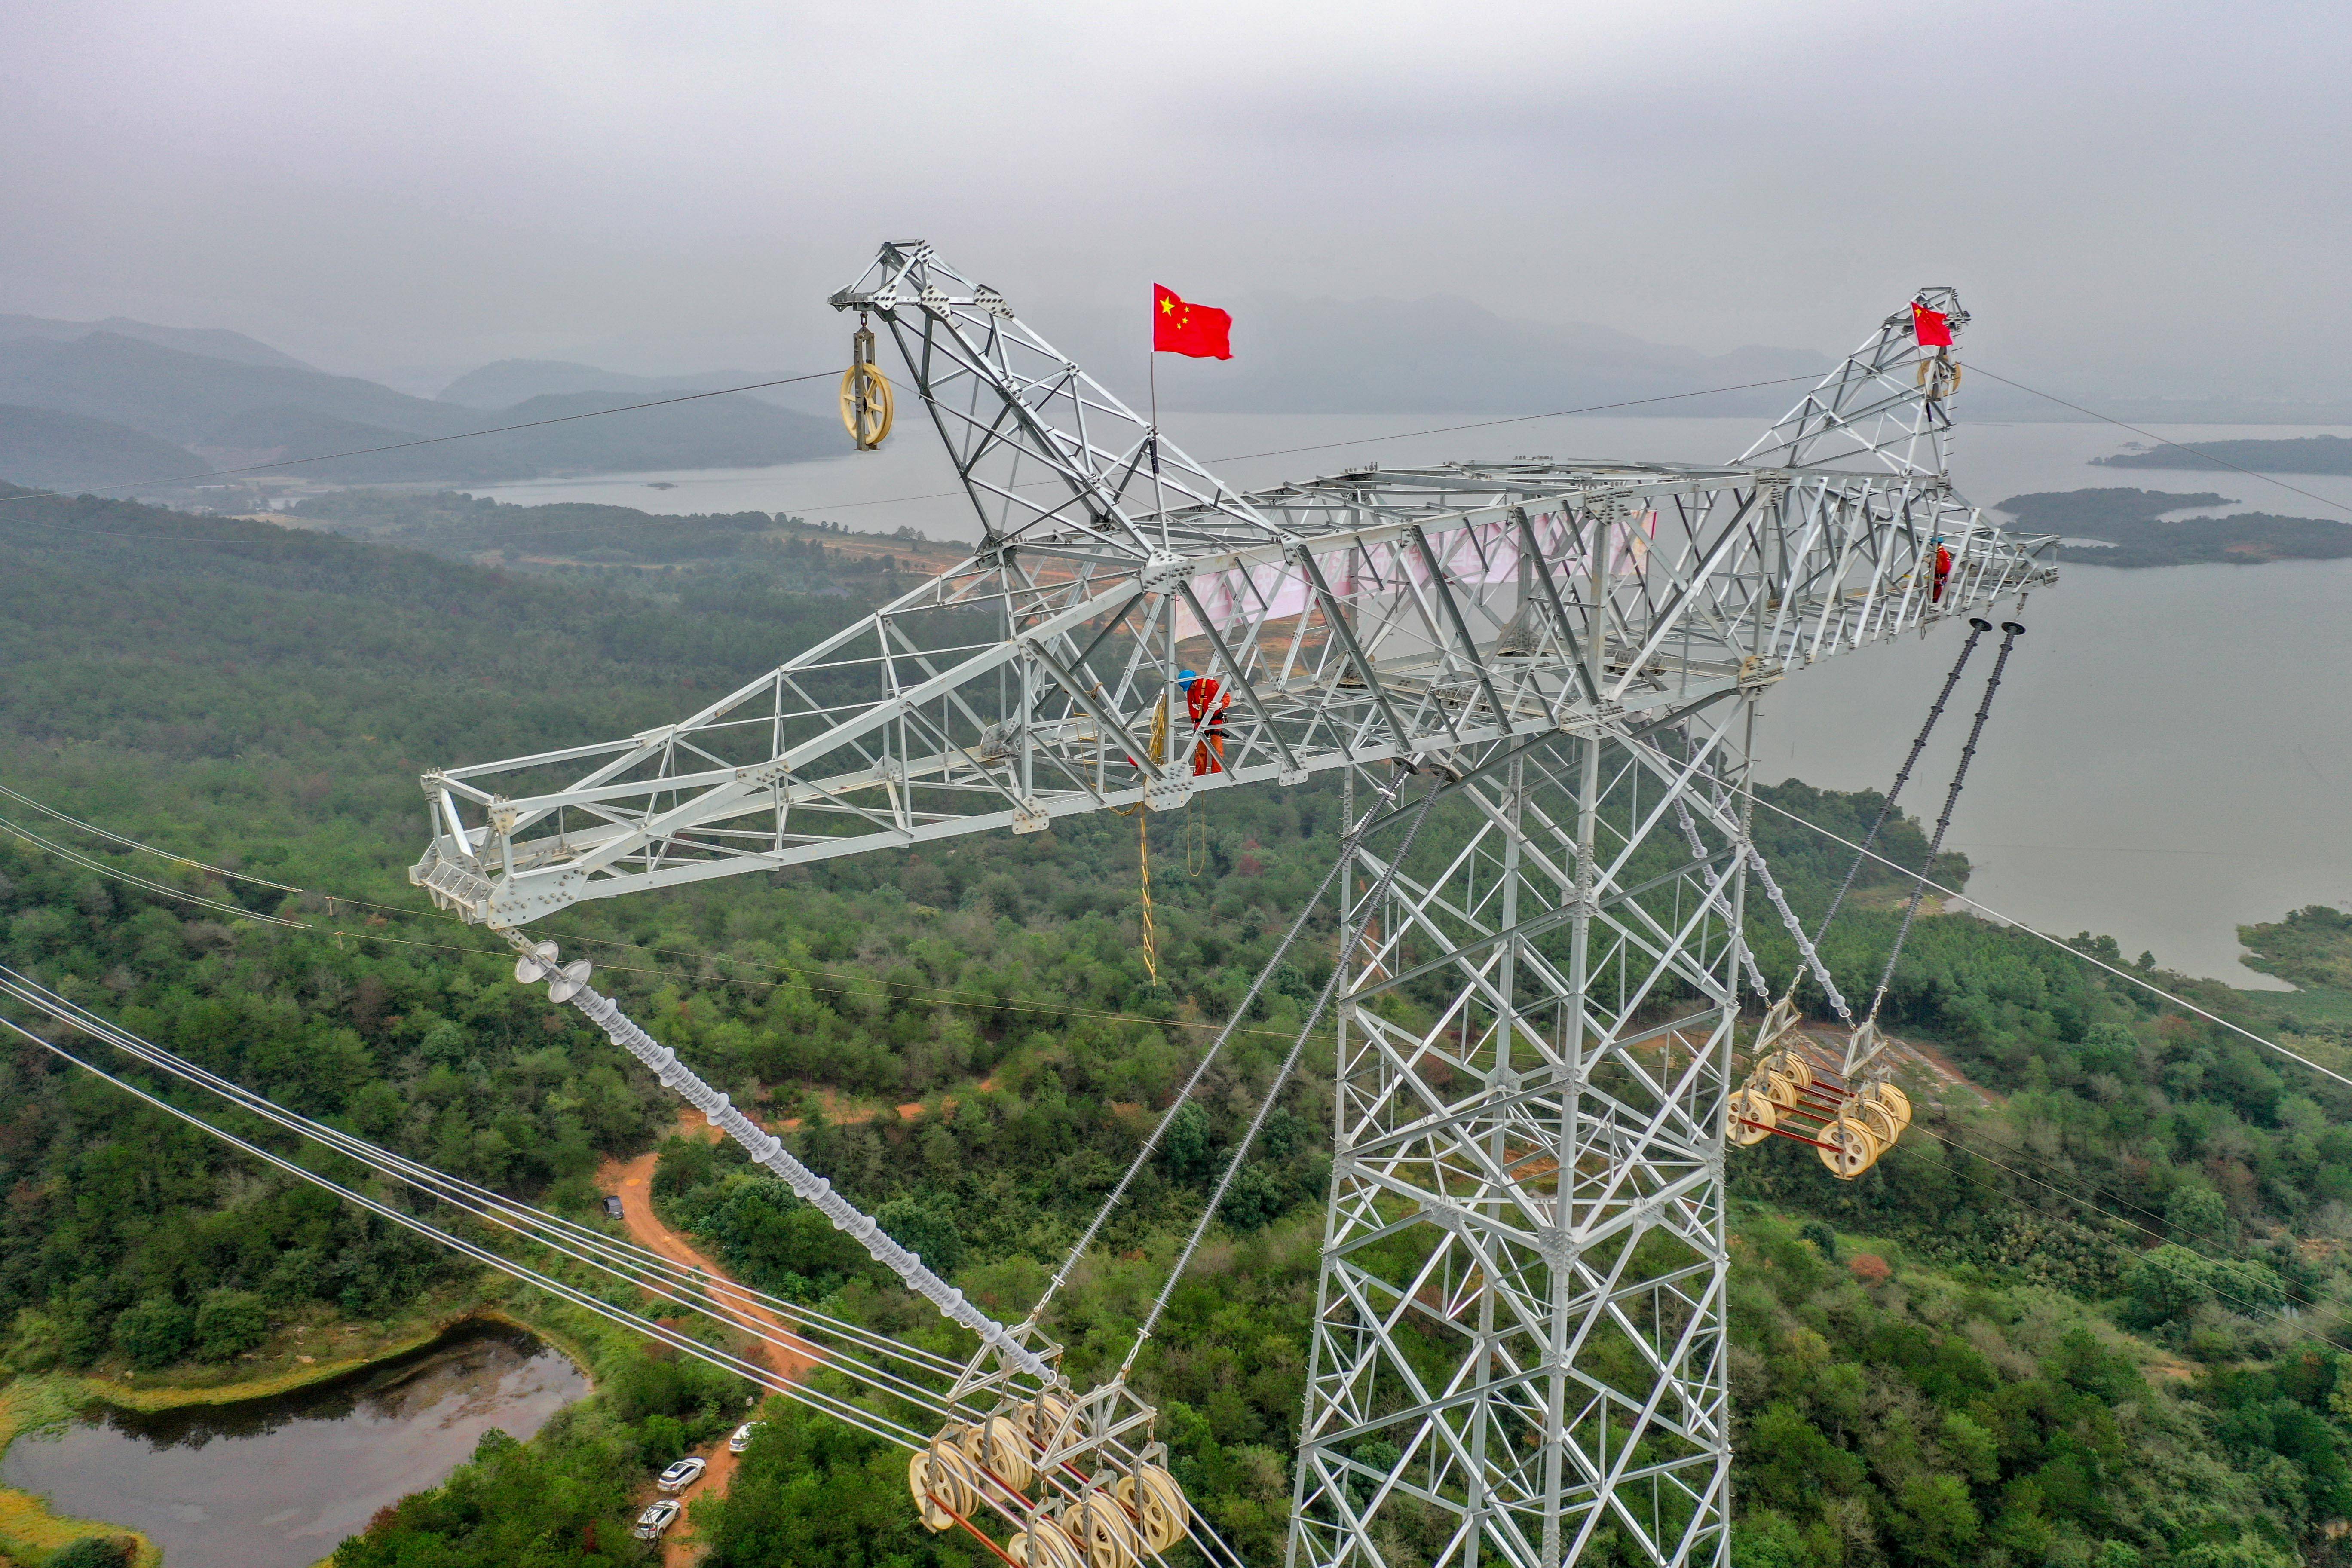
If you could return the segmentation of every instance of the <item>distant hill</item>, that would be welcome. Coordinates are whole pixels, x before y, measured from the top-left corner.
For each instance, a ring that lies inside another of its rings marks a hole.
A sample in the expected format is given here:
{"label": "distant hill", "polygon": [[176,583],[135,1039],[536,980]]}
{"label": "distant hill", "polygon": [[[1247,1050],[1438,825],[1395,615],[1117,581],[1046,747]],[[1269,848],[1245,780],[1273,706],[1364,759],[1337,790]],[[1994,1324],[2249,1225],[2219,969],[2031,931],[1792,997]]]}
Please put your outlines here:
{"label": "distant hill", "polygon": [[675,376],[641,376],[572,362],[544,360],[505,360],[488,364],[457,378],[438,395],[439,401],[483,409],[502,409],[534,397],[602,392],[664,393],[709,391],[773,379],[773,375],[746,371],[725,370]]}
{"label": "distant hill", "polygon": [[2352,475],[2352,439],[2330,435],[2292,438],[2210,440],[2198,442],[2195,452],[2168,445],[2144,451],[2128,451],[2093,460],[2098,466],[2186,471],[2221,471],[2232,467],[2263,472],[2323,475]]}
{"label": "distant hill", "polygon": [[[216,467],[267,463],[470,434],[491,426],[562,418],[642,401],[642,391],[593,390],[535,396],[492,413],[408,395],[372,382],[300,368],[238,363],[190,353],[111,332],[92,332],[78,339],[0,342],[0,401],[125,426],[163,442],[187,446]],[[494,482],[550,473],[752,466],[789,462],[835,451],[842,439],[830,422],[729,395],[620,416],[302,465],[302,476],[339,482]],[[108,479],[67,478],[64,483],[100,484]]]}
{"label": "distant hill", "polygon": [[466,411],[396,392],[372,382],[301,368],[243,363],[171,349],[113,332],[94,332],[69,342],[20,341],[0,344],[0,399],[119,422],[172,442],[211,447],[215,432],[239,416],[262,409],[291,408],[416,435],[452,434],[475,423]]}
{"label": "distant hill", "polygon": [[188,475],[205,467],[190,451],[120,424],[46,409],[0,404],[0,478],[16,484],[76,489],[166,480]]}
{"label": "distant hill", "polygon": [[[727,395],[636,411],[609,419],[580,420],[493,438],[519,456],[545,468],[630,470],[776,464],[834,455],[846,448],[847,439],[838,422],[790,412],[741,395]],[[501,410],[495,417],[504,425],[578,416],[642,401],[642,393],[594,391],[539,396]]]}
{"label": "distant hill", "polygon": [[2164,519],[2165,512],[2236,504],[2214,492],[2178,493],[2124,489],[2095,489],[2066,492],[2041,492],[2012,497],[1998,505],[2029,529],[2109,542],[2108,546],[2063,546],[2059,553],[2065,562],[2125,568],[2203,563],[2257,564],[2278,561],[2341,559],[2352,555],[2352,525],[2326,519],[2245,512],[2215,518]]}
{"label": "distant hill", "polygon": [[303,370],[314,368],[243,333],[221,329],[196,329],[163,326],[118,316],[93,321],[73,321],[0,312],[0,343],[13,340],[72,341],[95,332],[111,333],[184,352],[235,363]]}

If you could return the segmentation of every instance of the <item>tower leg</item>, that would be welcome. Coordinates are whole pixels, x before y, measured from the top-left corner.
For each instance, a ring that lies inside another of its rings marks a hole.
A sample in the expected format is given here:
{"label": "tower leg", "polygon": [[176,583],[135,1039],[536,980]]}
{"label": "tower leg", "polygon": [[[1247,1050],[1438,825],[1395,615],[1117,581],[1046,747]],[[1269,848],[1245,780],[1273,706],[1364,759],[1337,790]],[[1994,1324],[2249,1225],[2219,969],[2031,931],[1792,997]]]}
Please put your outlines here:
{"label": "tower leg", "polygon": [[[1598,1552],[1655,1564],[1715,1564],[1726,1557],[1730,1432],[1726,1379],[1723,1130],[1741,958],[1738,924],[1746,827],[1740,799],[1706,775],[1745,786],[1751,704],[1734,697],[1663,735],[1611,729],[1544,742],[1462,784],[1398,878],[1348,976],[1340,1018],[1336,1151],[1296,1482],[1288,1568],[1506,1565],[1552,1568]],[[1678,801],[1700,827],[1702,856],[1681,828]],[[1377,864],[1342,884],[1359,898]]]}

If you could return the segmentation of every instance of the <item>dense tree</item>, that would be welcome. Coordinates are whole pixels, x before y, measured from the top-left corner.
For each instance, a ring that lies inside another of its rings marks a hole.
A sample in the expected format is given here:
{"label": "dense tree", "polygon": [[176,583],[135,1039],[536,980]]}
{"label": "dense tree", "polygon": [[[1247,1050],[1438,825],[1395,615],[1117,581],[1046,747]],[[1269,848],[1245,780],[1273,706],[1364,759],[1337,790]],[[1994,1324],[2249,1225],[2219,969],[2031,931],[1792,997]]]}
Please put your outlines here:
{"label": "dense tree", "polygon": [[[654,1148],[674,1106],[595,1032],[519,984],[493,944],[429,915],[402,876],[419,833],[413,778],[423,767],[646,729],[856,614],[859,595],[795,595],[785,574],[667,576],[628,593],[535,581],[409,552],[89,499],[9,508],[0,521],[0,716],[12,787],[264,883],[211,878],[49,826],[96,867],[0,839],[0,939],[7,962],[215,1070],[461,1175],[584,1214],[600,1159]],[[2333,1347],[2347,1287],[2332,1241],[2352,1228],[2352,1096],[2021,933],[1949,915],[1922,921],[1896,970],[1887,1018],[1940,1048],[1988,1092],[1923,1102],[1911,1136],[1858,1184],[1831,1182],[1810,1151],[1777,1141],[1738,1156],[1731,1373],[1741,1426],[1735,1559],[1746,1568],[1971,1564],[2131,1568],[2328,1560],[2342,1548],[2352,1409]],[[1309,892],[1340,831],[1338,791],[1314,783],[1208,802],[1204,873],[1160,878],[1159,983],[1137,955],[1134,824],[1081,820],[568,910],[550,926],[656,1035],[790,1134],[803,1156],[995,1310],[1024,1312]],[[429,1245],[230,1155],[198,1133],[31,1048],[0,1058],[0,1310],[17,1371],[234,1359],[302,1313],[394,1314],[471,1278]],[[1328,911],[1176,1121],[1048,1323],[1081,1379],[1116,1366],[1210,1184],[1238,1157],[1225,1222],[1138,1366],[1185,1486],[1253,1561],[1279,1556],[1328,1156],[1330,1061],[1315,1052],[1255,1145],[1238,1146],[1251,1110],[1330,963]],[[598,1365],[598,1394],[525,1445],[492,1439],[449,1482],[389,1510],[339,1553],[344,1568],[641,1562],[625,1525],[651,1466],[740,1420],[743,1388],[694,1363],[635,1352]],[[778,1407],[710,1526],[719,1563],[966,1563],[968,1547],[913,1529],[900,1460],[838,1426]],[[944,1347],[953,1342],[854,1245],[728,1147],[681,1135],[659,1142],[656,1201],[751,1283]],[[1824,950],[1850,994],[1865,990],[1892,939],[1896,872],[1870,868]],[[1846,865],[1836,847],[1763,811],[1757,830],[1801,914],[1818,914]],[[2324,984],[2352,957],[2352,920],[2309,910],[2257,936],[2282,973]],[[2166,979],[2333,1064],[2352,1060],[2340,1020]],[[1764,792],[1775,804],[1854,837],[1880,802],[1787,782]],[[1763,910],[1749,934],[1775,980],[1795,966],[1788,937]],[[1916,867],[1925,838],[1899,818],[1887,853]],[[1440,813],[1423,852],[1441,858],[1466,826]],[[1395,1005],[1428,1015],[1437,993],[1406,986]],[[1176,822],[1146,821],[1176,867]],[[208,905],[124,881],[133,868]]]}

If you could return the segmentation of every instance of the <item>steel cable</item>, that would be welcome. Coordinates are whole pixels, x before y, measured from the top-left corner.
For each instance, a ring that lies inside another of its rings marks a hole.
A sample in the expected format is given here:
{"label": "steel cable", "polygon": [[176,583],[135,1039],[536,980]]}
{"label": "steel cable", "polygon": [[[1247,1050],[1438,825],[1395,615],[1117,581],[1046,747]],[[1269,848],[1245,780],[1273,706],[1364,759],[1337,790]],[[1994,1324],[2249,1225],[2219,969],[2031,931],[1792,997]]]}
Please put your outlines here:
{"label": "steel cable", "polygon": [[1170,1128],[1281,963],[1307,926],[1314,912],[1381,812],[1382,805],[1393,805],[1394,790],[1383,794],[1380,804],[1370,806],[1343,839],[1338,854],[1244,995],[1142,1144],[1023,1323],[1024,1328],[1034,1324],[1086,1254],[1111,1214],[1152,1156]]}
{"label": "steel cable", "polygon": [[901,1446],[917,1449],[929,1440],[923,1435],[824,1392],[781,1378],[765,1368],[715,1349],[483,1247],[440,1229],[216,1126],[86,1061],[3,1016],[0,1026],[146,1103],[206,1132],[272,1167],[319,1186],[362,1208],[479,1262],[676,1349]]}
{"label": "steel cable", "polygon": [[[469,1257],[663,1342],[899,1446],[917,1451],[926,1450],[936,1441],[887,1417],[723,1352],[713,1350],[656,1321],[624,1310],[411,1216],[273,1153],[99,1068],[1,1016],[0,1024],[98,1077],[282,1170],[286,1170]],[[87,1029],[84,1018],[106,1027],[95,1037],[228,1098],[244,1110],[255,1097],[246,1090],[232,1096],[203,1079],[219,1078],[190,1064],[155,1061],[172,1056],[31,982],[30,994],[12,973],[0,969],[0,990],[30,1003],[68,1026]],[[865,1381],[877,1393],[908,1402],[953,1425],[968,1424],[982,1413],[936,1396],[895,1378],[880,1388],[852,1373],[852,1382]],[[1240,1562],[1205,1521],[1188,1520],[1187,1534],[1212,1561]],[[531,1238],[565,1256],[642,1289],[641,1282],[541,1235]],[[746,1329],[745,1324],[657,1289],[655,1294],[698,1310],[730,1328]],[[1073,1478],[1051,1473],[1040,1478],[1042,1484],[1066,1498],[1074,1496]],[[1024,1522],[1005,1500],[990,1495],[988,1505],[1012,1524]],[[281,1111],[269,1119],[289,1127],[307,1119]],[[829,1356],[822,1364],[829,1371],[842,1367],[841,1359]],[[752,1335],[770,1343],[779,1342],[751,1329]],[[452,1184],[466,1185],[454,1178],[442,1178]],[[136,1051],[125,1040],[147,1048]]]}
{"label": "steel cable", "polygon": [[[1483,421],[1204,458],[1207,463],[1237,462],[1542,421],[1785,384],[1819,382],[1819,375],[1808,374]],[[113,489],[132,489],[298,466],[532,428],[829,377],[837,373],[825,371],[605,410],[590,411],[551,419],[373,447],[207,471],[177,479],[105,486]],[[804,506],[803,510],[833,511],[964,497],[967,492],[959,489]],[[311,544],[330,542],[340,536],[323,538],[177,540],[184,543]],[[26,500],[70,500],[63,490],[33,488],[15,497],[0,498],[0,504]],[[152,541],[151,536],[33,524],[57,532]],[[1035,479],[1008,486],[1011,490],[1060,483]]]}
{"label": "steel cable", "polygon": [[1123,1379],[1148,1342],[1289,1078],[1298,1063],[1318,1020],[1328,1008],[1381,901],[1386,897],[1402,863],[1445,787],[1442,782],[1433,782],[1418,806],[1396,851],[1386,860],[1354,923],[1340,939],[1331,973],[1300,1028],[1296,1043],[1267,1089],[1159,1294],[1146,1316],[1118,1374]]}
{"label": "steel cable", "polygon": [[798,1304],[703,1274],[605,1234],[544,1213],[295,1113],[142,1038],[1,965],[0,992],[12,995],[152,1066],[209,1090],[248,1112],[331,1149],[413,1188],[745,1332],[776,1348],[847,1369],[855,1379],[947,1413],[933,1393],[831,1347],[776,1337],[754,1325],[647,1283],[615,1264],[615,1259],[662,1277],[668,1282],[717,1296],[722,1293],[804,1322],[813,1331],[845,1337],[860,1347],[897,1356],[934,1374],[953,1376],[961,1364]]}

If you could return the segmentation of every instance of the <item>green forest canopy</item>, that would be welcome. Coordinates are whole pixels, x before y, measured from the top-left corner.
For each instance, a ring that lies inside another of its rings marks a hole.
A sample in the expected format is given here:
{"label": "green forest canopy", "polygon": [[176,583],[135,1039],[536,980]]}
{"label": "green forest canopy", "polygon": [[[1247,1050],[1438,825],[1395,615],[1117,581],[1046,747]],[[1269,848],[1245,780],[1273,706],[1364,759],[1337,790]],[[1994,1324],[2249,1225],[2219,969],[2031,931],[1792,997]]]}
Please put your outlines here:
{"label": "green forest canopy", "polygon": [[[1740,1159],[1732,1376],[1739,1418],[1740,1564],[2257,1564],[2331,1559],[2344,1517],[2352,1412],[2339,1351],[2352,1208],[2352,1099],[2019,932],[1949,916],[1925,922],[1899,966],[1889,1017],[1948,1053],[1990,1097],[1924,1107],[1915,1133],[1853,1186],[1832,1183],[1806,1150],[1775,1142]],[[181,854],[406,910],[337,918],[354,940],[238,922],[0,841],[0,926],[10,963],[226,1075],[462,1175],[590,1214],[598,1161],[659,1143],[673,1106],[595,1034],[519,985],[498,956],[361,938],[467,942],[404,885],[422,825],[414,776],[426,765],[646,728],[843,622],[858,600],[688,575],[666,595],[530,580],[395,549],[86,499],[0,507],[0,705],[10,785]],[[1318,784],[1218,798],[1203,876],[1162,875],[1160,987],[1135,955],[1131,824],[1087,821],[569,910],[550,932],[598,960],[633,1014],[745,1103],[803,1116],[802,1153],[1001,1313],[1024,1310],[1199,1047],[1190,1022],[1225,1015],[1332,849],[1337,796]],[[381,1317],[486,1285],[424,1245],[257,1171],[108,1089],[22,1054],[0,1058],[0,1300],[13,1370],[144,1368],[217,1355],[319,1314]],[[1252,1152],[1219,1247],[1181,1290],[1143,1374],[1188,1489],[1255,1562],[1279,1554],[1328,1154],[1328,1065],[1312,1063]],[[491,1440],[455,1479],[390,1510],[338,1554],[344,1568],[640,1562],[625,1521],[648,1469],[739,1417],[740,1384],[619,1340],[598,1342],[598,1394],[526,1446]],[[835,1425],[780,1409],[705,1531],[719,1564],[971,1563],[971,1550],[914,1528],[893,1458]],[[908,1335],[940,1332],[885,1276],[729,1151],[661,1142],[657,1201],[750,1280]],[[1080,1376],[1108,1367],[1272,1068],[1270,1037],[1251,1035],[1213,1077],[1053,1320]],[[1892,931],[1895,873],[1874,868],[1826,949],[1844,987],[1864,990]],[[1759,838],[1803,911],[1818,911],[1845,864],[1836,848],[1763,812]],[[2306,911],[2249,940],[2302,981],[2334,980],[2334,926]],[[1850,837],[1878,801],[1787,783],[1770,798]],[[1276,1030],[1321,975],[1306,959],[1263,1004]],[[2347,1031],[2307,1023],[2296,1047],[2341,1064]],[[2197,994],[2275,1031],[2285,1017],[2208,985]],[[1776,924],[1751,932],[1776,978],[1794,959]],[[831,1099],[928,1109],[828,1121]],[[269,889],[205,882],[210,895],[286,908]],[[1925,844],[1906,819],[1890,848],[1915,866]]]}

